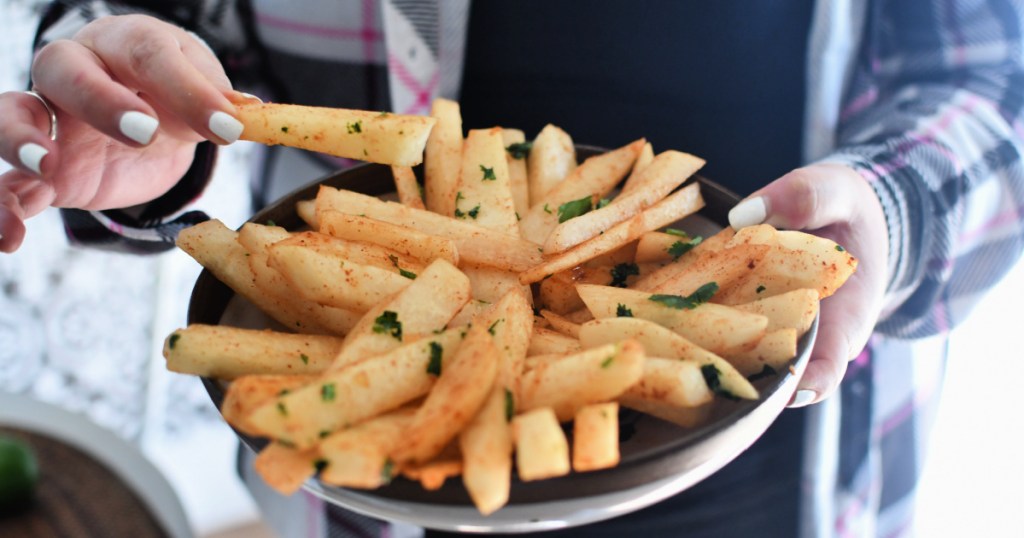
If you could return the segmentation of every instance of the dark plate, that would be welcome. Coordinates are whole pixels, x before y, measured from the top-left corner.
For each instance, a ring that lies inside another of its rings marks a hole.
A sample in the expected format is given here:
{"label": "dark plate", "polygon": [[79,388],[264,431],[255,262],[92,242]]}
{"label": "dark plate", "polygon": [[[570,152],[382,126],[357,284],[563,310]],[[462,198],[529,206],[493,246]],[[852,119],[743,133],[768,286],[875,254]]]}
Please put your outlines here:
{"label": "dark plate", "polygon": [[[704,426],[688,429],[628,410],[621,413],[621,462],[616,468],[527,483],[513,479],[509,505],[485,518],[475,510],[460,480],[450,480],[438,491],[425,491],[418,483],[399,478],[389,485],[373,491],[360,491],[328,486],[311,479],[305,487],[326,500],[372,516],[403,521],[433,528],[478,532],[521,532],[585,524],[640,509],[694,485],[736,457],[762,434],[788,403],[806,363],[817,331],[817,321],[800,341],[792,370],[757,382],[762,397],[754,401],[722,401],[717,405],[714,418]],[[250,221],[263,223],[270,221],[294,231],[305,226],[294,210],[296,201],[314,199],[320,184],[381,196],[394,190],[389,166],[366,164],[325,177],[295,191],[255,215]],[[216,324],[252,309],[204,269],[194,287],[188,314],[188,323]],[[680,228],[706,234],[727,222],[727,212],[739,199],[734,193],[704,178],[699,178],[706,206],[697,214],[681,221]],[[214,379],[202,379],[214,403],[219,407],[224,397],[223,385]],[[600,152],[597,148],[579,146],[578,153],[580,160]],[[265,442],[241,435],[243,442],[257,450]]]}

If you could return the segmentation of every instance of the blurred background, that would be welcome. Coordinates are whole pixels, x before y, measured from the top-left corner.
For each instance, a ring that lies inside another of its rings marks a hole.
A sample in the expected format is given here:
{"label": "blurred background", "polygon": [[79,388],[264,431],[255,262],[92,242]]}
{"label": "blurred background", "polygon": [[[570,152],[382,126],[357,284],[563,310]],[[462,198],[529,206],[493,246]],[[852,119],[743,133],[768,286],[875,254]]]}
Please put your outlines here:
{"label": "blurred background", "polygon": [[[68,248],[56,210],[31,220],[24,246],[15,255],[0,255],[0,391],[53,404],[76,414],[125,440],[158,469],[181,501],[191,529],[200,537],[252,536],[263,531],[256,508],[234,471],[237,443],[231,430],[223,423],[197,379],[166,372],[160,352],[165,335],[184,324],[188,297],[200,267],[180,251],[153,257],[128,256]],[[1018,515],[1023,497],[1018,487],[1024,480],[1024,422],[1020,418],[1021,399],[1017,390],[1024,380],[1024,353],[1014,337],[1020,321],[1020,305],[1024,295],[1024,264],[1019,264],[1006,280],[990,292],[973,317],[954,333],[950,365],[920,493],[918,518],[920,536],[1024,536],[1024,522]],[[37,0],[0,0],[0,90],[25,89],[32,39],[42,3]],[[222,151],[214,181],[197,205],[235,229],[247,218],[249,144],[241,142]]]}

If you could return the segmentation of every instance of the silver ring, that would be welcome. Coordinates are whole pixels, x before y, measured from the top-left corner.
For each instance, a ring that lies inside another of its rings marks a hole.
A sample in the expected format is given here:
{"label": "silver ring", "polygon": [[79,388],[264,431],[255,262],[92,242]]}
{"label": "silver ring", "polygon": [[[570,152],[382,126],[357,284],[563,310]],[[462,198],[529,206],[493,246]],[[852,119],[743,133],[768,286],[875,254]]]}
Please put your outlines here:
{"label": "silver ring", "polygon": [[45,97],[33,89],[22,92],[33,97],[39,101],[45,108],[49,116],[49,137],[52,141],[56,141],[57,135],[57,116],[54,109]]}

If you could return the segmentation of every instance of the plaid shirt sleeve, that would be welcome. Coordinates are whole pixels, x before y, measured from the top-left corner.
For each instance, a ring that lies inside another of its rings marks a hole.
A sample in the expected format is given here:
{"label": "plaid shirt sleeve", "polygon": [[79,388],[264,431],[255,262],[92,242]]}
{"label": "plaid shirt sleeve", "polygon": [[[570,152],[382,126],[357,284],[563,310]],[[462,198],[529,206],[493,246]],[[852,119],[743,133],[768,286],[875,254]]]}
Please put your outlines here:
{"label": "plaid shirt sleeve", "polygon": [[890,232],[890,296],[900,306],[877,327],[882,334],[900,337],[920,337],[944,332],[965,318],[979,297],[1006,273],[1024,248],[1022,213],[1024,198],[1024,121],[1024,50],[1022,46],[1023,5],[1019,0],[978,0],[915,2],[889,0],[872,3],[862,48],[841,115],[838,150],[827,160],[848,163],[870,181],[883,205]]}

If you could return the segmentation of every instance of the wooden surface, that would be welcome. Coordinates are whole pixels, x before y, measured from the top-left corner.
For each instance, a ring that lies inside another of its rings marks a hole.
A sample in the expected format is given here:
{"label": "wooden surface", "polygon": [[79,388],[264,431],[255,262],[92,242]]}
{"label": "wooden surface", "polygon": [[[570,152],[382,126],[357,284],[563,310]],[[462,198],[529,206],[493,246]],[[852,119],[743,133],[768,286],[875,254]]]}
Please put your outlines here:
{"label": "wooden surface", "polygon": [[0,433],[21,440],[30,446],[38,460],[40,473],[33,504],[21,513],[0,517],[0,536],[32,538],[55,537],[133,537],[138,538],[163,537],[167,535],[133,491],[118,479],[108,468],[77,449],[48,437],[9,428],[0,428]]}

